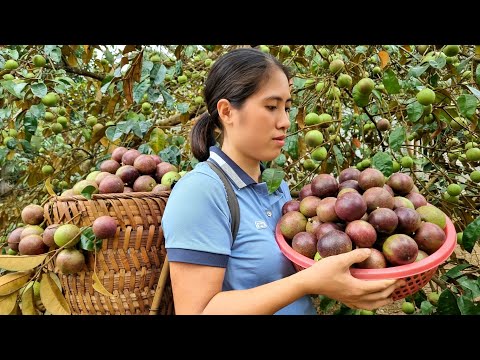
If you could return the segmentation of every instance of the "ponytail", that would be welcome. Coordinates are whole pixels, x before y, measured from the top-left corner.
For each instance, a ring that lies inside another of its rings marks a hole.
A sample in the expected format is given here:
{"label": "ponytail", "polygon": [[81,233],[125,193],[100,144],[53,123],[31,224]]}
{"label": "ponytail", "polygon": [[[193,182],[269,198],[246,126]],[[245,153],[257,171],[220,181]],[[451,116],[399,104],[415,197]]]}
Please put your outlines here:
{"label": "ponytail", "polygon": [[207,160],[209,156],[209,147],[215,145],[216,141],[215,140],[214,131],[217,126],[215,121],[209,113],[205,111],[205,113],[201,115],[199,119],[194,126],[191,131],[190,141],[191,143],[191,149],[194,156],[198,161],[202,162]]}

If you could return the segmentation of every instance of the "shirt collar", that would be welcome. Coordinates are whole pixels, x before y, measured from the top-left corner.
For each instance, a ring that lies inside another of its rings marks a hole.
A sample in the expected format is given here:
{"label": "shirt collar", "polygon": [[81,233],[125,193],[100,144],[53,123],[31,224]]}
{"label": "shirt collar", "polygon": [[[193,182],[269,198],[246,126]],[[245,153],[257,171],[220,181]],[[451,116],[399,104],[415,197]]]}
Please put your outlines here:
{"label": "shirt collar", "polygon": [[[222,168],[222,169],[232,182],[240,189],[249,185],[257,183],[229,157],[217,146],[210,146],[209,150],[210,152],[210,156],[208,160],[212,160],[213,161]],[[265,168],[264,165],[260,162],[260,169],[262,173]]]}

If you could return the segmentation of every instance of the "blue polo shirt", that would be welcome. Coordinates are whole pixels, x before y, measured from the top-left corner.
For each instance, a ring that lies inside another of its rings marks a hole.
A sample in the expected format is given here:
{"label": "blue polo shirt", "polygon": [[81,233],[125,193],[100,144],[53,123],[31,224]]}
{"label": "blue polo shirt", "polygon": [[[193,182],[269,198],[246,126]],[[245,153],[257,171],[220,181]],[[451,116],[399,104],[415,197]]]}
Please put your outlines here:
{"label": "blue polo shirt", "polygon": [[[286,277],[296,272],[292,264],[281,252],[275,240],[274,234],[276,225],[280,217],[283,204],[291,198],[287,183],[283,180],[280,187],[273,194],[268,194],[266,182],[257,183],[215,145],[210,150],[210,160],[218,164],[227,175],[237,196],[240,210],[240,220],[238,234],[232,247],[231,216],[226,197],[226,191],[221,180],[215,172],[204,162],[198,163],[193,170],[184,175],[176,184],[169,197],[162,220],[162,224],[169,261],[199,264],[226,268],[223,286],[223,291],[253,288]],[[317,314],[309,296],[305,296],[279,310],[276,314]]]}

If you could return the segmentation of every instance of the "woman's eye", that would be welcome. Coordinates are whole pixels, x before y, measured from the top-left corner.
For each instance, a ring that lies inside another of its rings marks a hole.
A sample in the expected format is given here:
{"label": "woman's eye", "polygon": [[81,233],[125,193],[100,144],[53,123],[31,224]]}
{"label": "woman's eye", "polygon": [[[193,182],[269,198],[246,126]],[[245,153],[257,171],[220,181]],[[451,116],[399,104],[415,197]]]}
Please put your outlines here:
{"label": "woman's eye", "polygon": [[276,109],[278,107],[274,106],[266,106],[268,109],[272,111]]}

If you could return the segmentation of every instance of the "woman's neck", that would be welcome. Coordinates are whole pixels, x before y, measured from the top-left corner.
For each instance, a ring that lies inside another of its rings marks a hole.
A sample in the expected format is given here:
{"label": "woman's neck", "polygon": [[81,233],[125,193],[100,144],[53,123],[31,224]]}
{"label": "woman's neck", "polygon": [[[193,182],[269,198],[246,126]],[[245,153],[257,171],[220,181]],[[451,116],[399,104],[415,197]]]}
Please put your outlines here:
{"label": "woman's neck", "polygon": [[260,182],[261,175],[260,166],[260,162],[257,160],[245,157],[244,155],[224,144],[221,149],[231,159],[256,182]]}

